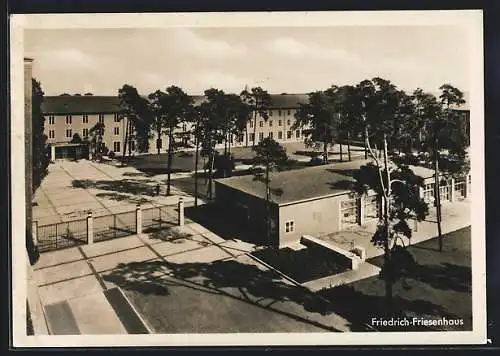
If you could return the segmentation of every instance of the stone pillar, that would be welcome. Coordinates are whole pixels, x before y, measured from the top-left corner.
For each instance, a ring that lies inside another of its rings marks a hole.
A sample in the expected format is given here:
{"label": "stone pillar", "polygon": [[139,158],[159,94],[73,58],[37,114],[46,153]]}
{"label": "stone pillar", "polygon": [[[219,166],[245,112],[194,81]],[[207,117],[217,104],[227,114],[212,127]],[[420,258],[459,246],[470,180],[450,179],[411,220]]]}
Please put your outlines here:
{"label": "stone pillar", "polygon": [[94,237],[93,234],[93,215],[92,211],[90,211],[88,212],[87,221],[87,244],[91,245],[92,244],[93,244]]}
{"label": "stone pillar", "polygon": [[137,204],[136,207],[136,231],[137,235],[141,235],[142,233],[142,213],[141,209],[140,204]]}
{"label": "stone pillar", "polygon": [[467,175],[465,178],[464,183],[464,199],[469,197],[470,195],[470,190],[471,188],[469,182],[469,176],[471,175]]}
{"label": "stone pillar", "polygon": [[422,199],[424,198],[424,188],[422,187],[418,187],[418,190],[419,198]]}
{"label": "stone pillar", "polygon": [[37,231],[38,231],[37,226],[37,221],[33,221],[32,224],[32,237],[34,245],[35,246],[37,246],[38,242],[38,238]]}
{"label": "stone pillar", "polygon": [[357,199],[357,221],[359,225],[363,225],[365,218],[364,220],[365,212],[364,214],[365,206],[365,198],[367,198],[363,195]]}
{"label": "stone pillar", "polygon": [[52,163],[55,162],[56,158],[55,149],[56,147],[53,145],[51,145],[51,161]]}
{"label": "stone pillar", "polygon": [[184,202],[182,197],[179,198],[178,207],[178,218],[179,226],[184,226]]}
{"label": "stone pillar", "polygon": [[456,183],[454,178],[451,178],[450,183],[450,190],[451,188],[450,197],[450,202],[452,202],[456,201],[455,184]]}

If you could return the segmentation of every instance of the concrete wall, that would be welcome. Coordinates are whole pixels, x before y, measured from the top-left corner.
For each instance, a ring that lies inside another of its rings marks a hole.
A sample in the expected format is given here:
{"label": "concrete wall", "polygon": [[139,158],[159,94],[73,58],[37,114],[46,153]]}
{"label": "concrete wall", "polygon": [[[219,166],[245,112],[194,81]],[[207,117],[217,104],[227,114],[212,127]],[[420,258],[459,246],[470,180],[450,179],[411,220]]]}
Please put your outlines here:
{"label": "concrete wall", "polygon": [[[216,202],[221,208],[221,213],[227,214],[233,223],[238,224],[243,229],[251,231],[263,238],[266,234],[266,209],[265,200],[245,193],[241,191],[231,188],[217,182],[215,182],[215,192]],[[267,245],[276,246],[279,244],[278,237],[279,226],[278,211],[278,205],[270,203],[270,215],[275,223],[276,229],[274,234],[271,234],[271,239]],[[263,190],[265,189],[263,185]]]}
{"label": "concrete wall", "polygon": [[[341,222],[340,211],[341,201],[347,199],[348,195],[341,195],[290,205],[280,207],[279,220],[280,224],[279,228],[280,240],[279,245],[283,246],[292,242],[299,242],[302,235],[311,235],[316,236],[333,232],[340,230],[341,226]],[[287,234],[285,222],[293,219],[295,230]]]}

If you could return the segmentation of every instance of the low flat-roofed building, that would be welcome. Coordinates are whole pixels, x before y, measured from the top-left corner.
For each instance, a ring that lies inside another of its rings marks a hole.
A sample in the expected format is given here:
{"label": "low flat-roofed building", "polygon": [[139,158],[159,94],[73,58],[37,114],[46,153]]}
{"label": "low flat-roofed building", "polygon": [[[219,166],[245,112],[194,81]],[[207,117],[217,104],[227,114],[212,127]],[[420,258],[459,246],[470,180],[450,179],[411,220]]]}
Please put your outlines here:
{"label": "low flat-roofed building", "polygon": [[[380,198],[373,191],[360,197],[352,193],[351,187],[354,180],[350,175],[369,160],[358,160],[356,161],[332,164],[274,173],[270,173],[270,200],[266,209],[266,189],[265,183],[251,175],[226,178],[215,180],[215,199],[222,213],[244,229],[253,231],[266,244],[280,247],[299,241],[303,235],[324,235],[375,220],[380,216]],[[449,178],[441,188],[442,204],[467,197],[470,190],[469,178],[459,181]],[[424,178],[424,186],[420,190],[420,194],[431,206],[434,195],[434,171],[424,167],[410,166],[414,173]],[[269,240],[265,240],[266,234],[266,210],[269,209],[270,229]]]}

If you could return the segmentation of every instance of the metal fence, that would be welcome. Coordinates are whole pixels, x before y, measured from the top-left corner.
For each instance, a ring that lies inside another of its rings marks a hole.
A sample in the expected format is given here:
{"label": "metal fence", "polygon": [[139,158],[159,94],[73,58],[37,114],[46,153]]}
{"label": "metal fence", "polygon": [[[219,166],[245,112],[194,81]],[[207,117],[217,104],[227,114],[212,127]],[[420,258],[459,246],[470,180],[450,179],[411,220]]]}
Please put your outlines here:
{"label": "metal fence", "polygon": [[142,209],[142,228],[144,233],[152,232],[160,230],[164,228],[168,228],[179,224],[178,209],[176,206],[162,206],[158,207],[154,207]]}
{"label": "metal fence", "polygon": [[94,242],[104,241],[136,234],[137,230],[136,229],[136,211],[129,211],[110,215],[101,216],[93,218],[93,230]]}
{"label": "metal fence", "polygon": [[38,248],[40,252],[55,250],[72,247],[85,244],[87,243],[88,230],[87,219],[78,219],[80,220],[75,220],[46,225],[37,225],[37,234]]}

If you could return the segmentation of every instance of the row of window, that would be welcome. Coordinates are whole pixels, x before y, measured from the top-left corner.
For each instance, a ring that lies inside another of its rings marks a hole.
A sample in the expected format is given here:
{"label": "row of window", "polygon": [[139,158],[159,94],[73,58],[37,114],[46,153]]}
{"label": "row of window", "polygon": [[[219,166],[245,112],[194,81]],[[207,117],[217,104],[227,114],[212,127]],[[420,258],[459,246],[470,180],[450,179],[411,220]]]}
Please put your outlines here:
{"label": "row of window", "polygon": [[[268,120],[267,122],[269,126],[269,127],[273,127],[273,120]],[[261,120],[259,122],[259,127],[263,128],[262,127],[264,126],[264,122],[265,121]],[[254,122],[250,120],[249,123],[249,127],[252,128],[253,128],[254,124]],[[280,128],[283,124],[283,122],[282,120],[278,120],[278,126],[280,126]],[[287,126],[291,126],[291,120],[286,120],[286,124]]]}
{"label": "row of window", "polygon": [[[88,137],[89,130],[88,128],[84,128],[82,131],[82,136],[84,137]],[[71,138],[72,136],[72,129],[66,129],[66,136],[67,138]],[[50,130],[48,131],[49,135],[48,138],[55,138],[55,130]],[[114,127],[113,129],[114,135],[119,135],[120,133],[119,127]],[[102,136],[104,133],[104,131],[102,131],[101,134]]]}
{"label": "row of window", "polygon": [[[295,131],[295,135],[296,139],[301,137],[301,133],[300,129]],[[249,141],[254,141],[255,139],[255,134],[253,133],[249,133]],[[287,131],[287,139],[291,139],[293,136],[293,132],[291,131]],[[277,134],[277,139],[283,139],[283,133],[284,132],[280,131]],[[259,141],[262,141],[264,138],[264,134],[265,133],[261,132],[258,135]],[[269,138],[274,139],[274,132],[269,132],[268,135]]]}
{"label": "row of window", "polygon": [[[67,115],[66,114],[65,119],[66,124],[72,124],[73,119],[73,115]],[[54,115],[50,115],[49,117],[48,115],[48,124],[51,125],[55,124],[55,117]],[[89,118],[87,114],[83,114],[82,117],[82,123],[88,123]],[[104,114],[98,114],[98,122],[103,123],[104,123]],[[114,122],[119,122],[120,120],[119,116],[118,114],[114,114]]]}

